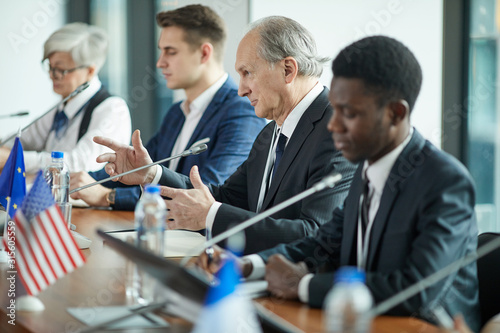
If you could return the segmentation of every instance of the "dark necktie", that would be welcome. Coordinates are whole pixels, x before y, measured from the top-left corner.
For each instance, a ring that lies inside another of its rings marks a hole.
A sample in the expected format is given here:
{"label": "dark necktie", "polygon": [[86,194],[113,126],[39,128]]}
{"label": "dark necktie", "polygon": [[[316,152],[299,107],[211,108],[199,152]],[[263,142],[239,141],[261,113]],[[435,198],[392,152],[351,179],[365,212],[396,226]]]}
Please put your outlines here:
{"label": "dark necktie", "polygon": [[274,177],[274,175],[277,169],[281,159],[286,146],[287,140],[288,139],[284,134],[280,133],[275,153],[275,161],[273,169],[272,177]]}
{"label": "dark necktie", "polygon": [[363,184],[363,197],[361,205],[361,209],[362,227],[363,235],[365,234],[366,228],[369,222],[369,213],[371,198],[369,188],[369,180],[365,177]]}
{"label": "dark necktie", "polygon": [[53,131],[54,129],[56,138],[59,139],[63,136],[66,131],[67,126],[68,122],[68,118],[65,113],[64,110],[61,110],[56,113],[54,120],[51,131],[52,129]]}

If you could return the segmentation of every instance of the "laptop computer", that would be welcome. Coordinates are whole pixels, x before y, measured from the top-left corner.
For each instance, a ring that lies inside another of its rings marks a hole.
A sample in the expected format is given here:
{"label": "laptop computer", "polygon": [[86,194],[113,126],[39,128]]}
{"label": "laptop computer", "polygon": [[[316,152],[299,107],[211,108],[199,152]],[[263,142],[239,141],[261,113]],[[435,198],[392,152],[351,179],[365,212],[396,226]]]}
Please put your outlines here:
{"label": "laptop computer", "polygon": [[[206,294],[210,286],[208,279],[202,274],[195,270],[187,269],[181,266],[175,261],[158,256],[119,239],[109,234],[102,230],[97,230],[97,234],[105,240],[106,244],[135,263],[139,267],[158,280],[178,297],[186,298],[189,303],[202,306],[204,302]],[[262,325],[264,332],[303,332],[298,329],[262,306],[256,306],[256,311]]]}

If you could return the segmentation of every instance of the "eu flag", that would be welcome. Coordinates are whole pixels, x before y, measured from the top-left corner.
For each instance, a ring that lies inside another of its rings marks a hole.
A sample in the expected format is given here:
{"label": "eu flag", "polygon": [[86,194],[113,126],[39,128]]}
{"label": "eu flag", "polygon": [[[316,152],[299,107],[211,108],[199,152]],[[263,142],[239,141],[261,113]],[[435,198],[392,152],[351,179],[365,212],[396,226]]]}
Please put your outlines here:
{"label": "eu flag", "polygon": [[[17,137],[8,159],[4,166],[2,173],[0,175],[0,202],[7,210],[10,217],[14,216],[16,211],[20,206],[26,193],[26,185],[23,149],[19,138]],[[7,206],[10,201],[10,205],[8,208]]]}

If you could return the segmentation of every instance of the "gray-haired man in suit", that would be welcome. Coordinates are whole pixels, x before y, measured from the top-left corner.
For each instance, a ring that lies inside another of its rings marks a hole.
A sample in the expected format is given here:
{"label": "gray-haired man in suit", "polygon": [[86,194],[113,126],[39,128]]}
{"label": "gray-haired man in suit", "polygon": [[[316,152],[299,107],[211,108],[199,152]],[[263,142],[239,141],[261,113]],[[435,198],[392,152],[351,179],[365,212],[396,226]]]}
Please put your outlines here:
{"label": "gray-haired man in suit", "polygon": [[[341,204],[346,196],[355,167],[336,150],[326,126],[333,111],[327,99],[328,90],[318,82],[325,59],[318,56],[313,36],[295,20],[276,16],[262,19],[254,23],[239,44],[235,67],[240,75],[239,94],[248,97],[255,109],[257,116],[271,120],[257,138],[246,161],[220,186],[205,185],[201,182],[196,166],[192,170],[189,178],[160,167],[122,177],[121,182],[136,184],[156,182],[169,187],[162,187],[162,194],[173,199],[166,202],[169,209],[169,228],[178,228],[194,230],[207,229],[218,235],[232,224],[241,222],[309,188],[332,171],[340,172],[344,179],[336,187],[314,195],[283,210],[245,230],[246,240],[245,253],[252,253],[272,247],[280,243],[287,243],[302,237],[315,234],[319,227],[332,218],[333,208]],[[105,169],[111,176],[152,161],[136,136],[132,138],[133,147],[117,145],[101,137],[94,140],[115,150],[116,154],[105,154],[99,158],[99,162],[109,162]]]}

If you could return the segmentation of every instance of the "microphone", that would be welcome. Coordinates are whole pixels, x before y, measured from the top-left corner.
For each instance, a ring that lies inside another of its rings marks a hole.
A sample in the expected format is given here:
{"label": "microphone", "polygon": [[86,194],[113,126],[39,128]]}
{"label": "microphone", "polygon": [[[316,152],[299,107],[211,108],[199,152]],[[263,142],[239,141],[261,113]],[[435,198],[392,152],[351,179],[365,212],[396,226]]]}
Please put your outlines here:
{"label": "microphone", "polygon": [[56,104],[34,120],[24,127],[17,133],[15,133],[10,136],[2,141],[0,141],[0,147],[4,145],[4,144],[12,139],[32,125],[34,123],[43,117],[55,108],[61,104],[63,104],[70,99],[74,97],[89,87],[89,82],[85,82],[79,86],[71,93],[65,98],[61,101]]}
{"label": "microphone", "polygon": [[4,118],[15,117],[24,116],[29,115],[29,111],[23,110],[25,111],[18,111],[20,112],[4,115],[0,115],[0,119]]}
{"label": "microphone", "polygon": [[333,172],[328,175],[308,189],[264,211],[241,223],[232,228],[229,229],[207,241],[200,246],[195,248],[191,251],[192,255],[186,255],[182,260],[180,264],[181,266],[185,266],[190,257],[196,255],[219,242],[224,240],[241,231],[249,227],[281,210],[311,195],[321,191],[327,188],[333,188],[337,182],[339,182],[342,178],[341,173]]}
{"label": "microphone", "polygon": [[476,252],[471,253],[453,262],[403,290],[392,296],[380,303],[371,310],[371,315],[378,316],[384,313],[399,304],[422,291],[453,273],[495,250],[500,247],[500,237],[489,242],[478,248]]}
{"label": "microphone", "polygon": [[[100,184],[135,172],[162,163],[178,158],[190,156],[199,154],[207,150],[208,146],[204,143],[194,143],[197,145],[192,146],[188,149],[180,153],[170,157],[139,167],[104,179],[82,186],[74,189],[69,192],[69,194]],[[199,141],[207,142],[209,141],[209,137]]]}

